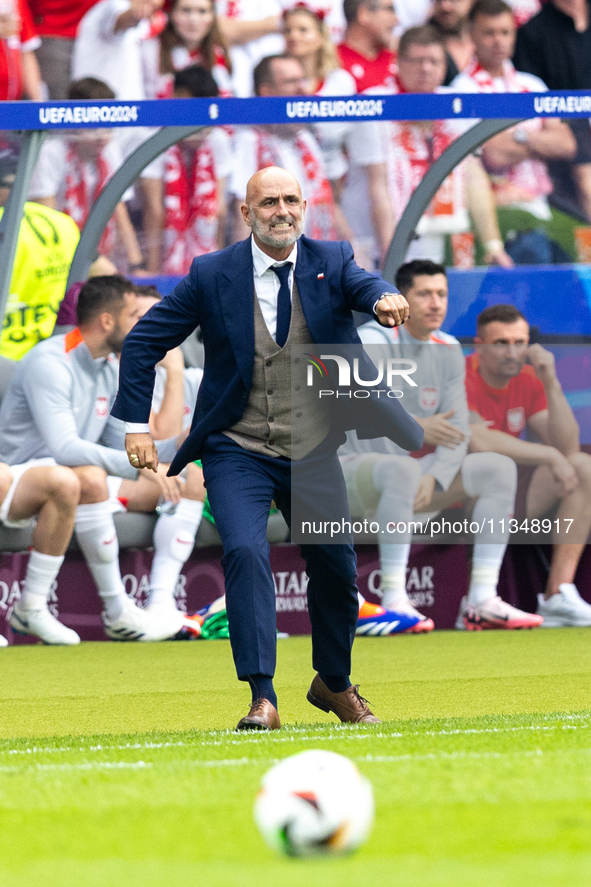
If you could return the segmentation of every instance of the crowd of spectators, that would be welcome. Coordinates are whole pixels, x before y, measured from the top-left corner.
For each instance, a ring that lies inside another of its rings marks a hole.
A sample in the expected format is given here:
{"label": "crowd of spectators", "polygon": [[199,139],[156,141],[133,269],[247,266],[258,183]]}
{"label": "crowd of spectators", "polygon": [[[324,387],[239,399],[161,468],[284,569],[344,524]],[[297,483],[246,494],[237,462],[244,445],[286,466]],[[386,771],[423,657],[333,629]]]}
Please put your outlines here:
{"label": "crowd of spectators", "polygon": [[[511,92],[588,88],[591,81],[588,47],[591,33],[587,0],[459,0],[298,0],[97,0],[7,0],[0,13],[0,98],[103,99],[139,100],[177,97],[273,95],[277,96],[456,91]],[[365,267],[378,267],[406,204],[428,167],[468,124],[443,121],[220,128],[181,143],[144,169],[136,185],[125,194],[100,245],[123,273],[185,274],[191,257],[228,244],[244,234],[238,210],[247,178],[256,169],[276,162],[300,178],[310,208],[307,232],[322,238],[347,237]],[[459,265],[575,261],[589,238],[576,233],[591,221],[591,136],[587,121],[536,121],[506,131],[487,144],[480,158],[470,157],[446,180],[420,223],[409,256]],[[82,228],[94,199],[120,163],[152,133],[141,126],[114,130],[53,135],[47,139],[31,187],[30,198],[67,213]]]}

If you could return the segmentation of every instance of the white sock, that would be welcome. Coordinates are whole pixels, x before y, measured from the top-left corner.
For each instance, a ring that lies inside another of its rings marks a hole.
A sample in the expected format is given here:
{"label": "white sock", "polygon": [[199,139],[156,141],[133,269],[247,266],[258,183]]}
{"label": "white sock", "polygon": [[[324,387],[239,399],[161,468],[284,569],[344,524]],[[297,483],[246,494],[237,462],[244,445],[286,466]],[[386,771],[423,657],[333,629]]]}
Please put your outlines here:
{"label": "white sock", "polygon": [[[376,519],[381,529],[385,529],[389,523],[393,521],[400,525],[407,524],[413,520],[414,512],[413,505],[421,474],[419,462],[405,457],[395,457],[390,460],[379,460],[374,466],[372,476],[373,484],[381,493],[380,499],[376,512]],[[410,602],[406,590],[406,571],[410,551],[411,533],[409,532],[392,534],[390,543],[379,543],[381,571],[381,589],[382,605],[388,609],[394,609]]]}
{"label": "white sock", "polygon": [[485,529],[477,535],[473,550],[472,569],[467,602],[472,606],[479,606],[497,595],[498,580],[509,534],[509,520],[513,516],[517,477],[516,464],[508,457],[493,452],[467,455],[462,465],[462,482],[465,490],[472,497],[478,497],[471,518]]}
{"label": "white sock", "polygon": [[160,514],[154,530],[154,546],[155,550],[150,577],[150,587],[149,606],[165,605],[175,607],[174,594],[178,578],[182,567],[192,553],[196,534],[203,514],[203,501],[182,498],[173,514]]}
{"label": "white sock", "polygon": [[385,608],[395,610],[409,601],[406,589],[406,572],[410,550],[410,543],[400,543],[380,545],[381,577],[381,590],[382,604]]}
{"label": "white sock", "polygon": [[116,620],[120,616],[126,592],[121,577],[118,555],[119,551],[118,541],[111,506],[107,500],[102,502],[77,506],[75,527],[76,537],[104,604],[107,615],[111,620]]}
{"label": "white sock", "polygon": [[500,570],[506,548],[505,544],[486,544],[478,543],[474,545],[472,566],[468,596],[468,603],[472,606],[479,606],[497,595],[497,588]]}
{"label": "white sock", "polygon": [[37,610],[42,609],[46,606],[52,584],[56,577],[64,560],[64,556],[53,556],[33,550],[30,555],[27,567],[24,587],[20,600],[19,607],[23,610]]}

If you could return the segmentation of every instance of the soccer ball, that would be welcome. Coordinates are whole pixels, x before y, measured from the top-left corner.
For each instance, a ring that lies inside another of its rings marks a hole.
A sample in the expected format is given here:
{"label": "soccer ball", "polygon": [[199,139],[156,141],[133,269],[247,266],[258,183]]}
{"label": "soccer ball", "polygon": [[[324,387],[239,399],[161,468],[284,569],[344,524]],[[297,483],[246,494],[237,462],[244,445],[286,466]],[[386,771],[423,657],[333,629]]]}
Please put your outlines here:
{"label": "soccer ball", "polygon": [[272,849],[289,856],[336,855],[352,852],[366,840],[372,828],[374,815],[374,802],[371,784],[361,774],[353,762],[344,756],[324,750],[309,750],[284,759],[265,774],[254,807],[255,821],[265,841]]}

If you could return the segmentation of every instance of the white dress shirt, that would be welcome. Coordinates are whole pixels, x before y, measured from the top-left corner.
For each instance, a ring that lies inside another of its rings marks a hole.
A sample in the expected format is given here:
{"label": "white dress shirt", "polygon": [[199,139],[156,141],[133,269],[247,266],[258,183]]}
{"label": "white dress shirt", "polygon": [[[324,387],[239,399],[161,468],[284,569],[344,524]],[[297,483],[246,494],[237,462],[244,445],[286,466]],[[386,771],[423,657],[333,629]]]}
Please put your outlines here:
{"label": "white dress shirt", "polygon": [[272,269],[273,266],[281,266],[287,263],[292,265],[288,281],[291,297],[293,290],[294,270],[297,259],[297,241],[294,245],[288,258],[280,262],[262,251],[255,242],[254,237],[251,237],[251,242],[253,262],[254,286],[259,305],[269,332],[274,340],[276,336],[277,312],[277,306],[280,283],[278,276]]}

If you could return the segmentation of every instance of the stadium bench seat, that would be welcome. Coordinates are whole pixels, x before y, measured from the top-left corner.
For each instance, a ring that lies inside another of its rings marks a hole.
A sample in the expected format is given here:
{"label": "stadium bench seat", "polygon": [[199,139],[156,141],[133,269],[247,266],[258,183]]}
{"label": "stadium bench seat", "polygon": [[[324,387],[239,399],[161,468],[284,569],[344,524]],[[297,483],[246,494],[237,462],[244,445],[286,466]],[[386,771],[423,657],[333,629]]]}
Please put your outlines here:
{"label": "stadium bench seat", "polygon": [[[151,548],[153,531],[157,516],[152,514],[126,513],[114,515],[121,549],[134,548]],[[31,545],[32,529],[10,529],[0,526],[0,553],[26,551]],[[287,525],[280,514],[272,514],[269,520],[267,538],[271,544],[283,542],[287,539],[288,533]],[[196,541],[196,548],[203,548],[216,545],[222,545],[216,529],[209,521],[203,520],[200,525]],[[79,550],[75,538],[73,538],[68,549],[74,551]]]}

